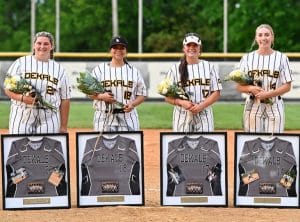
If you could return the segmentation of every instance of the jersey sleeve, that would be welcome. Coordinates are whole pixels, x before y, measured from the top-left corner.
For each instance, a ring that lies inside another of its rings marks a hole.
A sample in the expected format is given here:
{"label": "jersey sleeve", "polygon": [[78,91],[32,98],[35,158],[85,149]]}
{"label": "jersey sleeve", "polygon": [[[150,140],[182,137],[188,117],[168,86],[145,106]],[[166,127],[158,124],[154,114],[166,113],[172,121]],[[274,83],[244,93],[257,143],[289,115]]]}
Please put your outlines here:
{"label": "jersey sleeve", "polygon": [[16,144],[16,142],[14,141],[11,146],[6,164],[7,183],[6,188],[6,197],[14,197],[16,190],[16,185],[13,181],[12,178],[14,177],[12,176],[16,174],[16,167],[19,161],[20,161],[20,157]]}
{"label": "jersey sleeve", "polygon": [[22,74],[20,68],[20,63],[21,59],[25,59],[26,58],[22,57],[18,59],[13,62],[10,66],[7,72],[7,75],[14,76],[21,76]]}
{"label": "jersey sleeve", "polygon": [[51,152],[50,152],[52,156],[56,161],[53,162],[52,169],[50,169],[51,173],[49,180],[50,180],[51,175],[62,175],[60,180],[56,186],[55,187],[56,190],[59,196],[66,195],[67,193],[67,175],[66,164],[64,156],[61,142],[57,140],[53,140],[48,138],[49,147],[53,148],[52,149]]}
{"label": "jersey sleeve", "polygon": [[218,73],[217,73],[213,64],[210,64],[211,68],[210,66],[211,80],[211,91],[215,91],[222,90],[222,86],[220,78]]}
{"label": "jersey sleeve", "polygon": [[147,92],[145,83],[143,78],[139,70],[137,70],[137,84],[136,95],[138,95],[147,96]]}
{"label": "jersey sleeve", "polygon": [[60,67],[62,68],[62,76],[59,81],[60,83],[60,93],[61,99],[70,99],[71,97],[71,88],[69,79],[66,72],[64,68]]}
{"label": "jersey sleeve", "polygon": [[81,164],[81,195],[85,196],[90,194],[89,193],[91,188],[91,179],[88,170],[88,161],[90,161],[92,157],[93,149],[94,148],[96,139],[94,138],[86,140],[86,143]]}
{"label": "jersey sleeve", "polygon": [[287,141],[286,142],[287,144],[280,147],[286,147],[286,149],[283,155],[283,160],[286,162],[288,169],[287,168],[285,173],[284,171],[282,176],[281,183],[284,178],[284,183],[282,184],[288,183],[288,181],[292,181],[290,185],[288,186],[287,191],[289,197],[295,197],[297,196],[296,187],[296,183],[298,176],[296,158],[294,154],[293,148],[291,143]]}
{"label": "jersey sleeve", "polygon": [[209,155],[211,159],[212,165],[208,172],[206,179],[210,184],[212,191],[213,195],[222,195],[221,181],[222,165],[220,157],[219,147],[217,141],[213,140],[211,140],[210,143],[209,152],[210,154]]}
{"label": "jersey sleeve", "polygon": [[168,145],[167,166],[167,190],[166,195],[169,196],[173,196],[175,191],[175,187],[179,184],[185,180],[182,174],[180,167],[177,165],[176,160],[177,154],[176,149],[180,144],[181,139],[177,139],[177,140],[170,141]]}
{"label": "jersey sleeve", "polygon": [[178,74],[179,70],[178,71],[179,64],[180,63],[172,65],[170,69],[168,71],[166,77],[170,79],[171,81],[172,82],[178,84],[176,83],[180,82],[180,78],[179,77],[180,75]]}
{"label": "jersey sleeve", "polygon": [[140,193],[140,159],[138,155],[136,144],[134,140],[127,138],[128,140],[129,145],[128,146],[128,158],[131,160],[132,164],[133,162],[129,180],[130,190],[133,195],[139,195]]}
{"label": "jersey sleeve", "polygon": [[244,72],[247,73],[249,69],[248,65],[247,64],[247,60],[248,54],[244,55],[243,55],[238,65],[238,69],[239,69]]}
{"label": "jersey sleeve", "polygon": [[246,173],[245,162],[246,164],[249,160],[250,162],[251,154],[251,153],[249,149],[249,143],[247,140],[244,144],[241,155],[239,161],[238,165],[239,173],[240,182],[239,187],[239,195],[241,196],[245,196],[248,190],[249,186],[248,184],[244,184],[242,179],[242,175]]}
{"label": "jersey sleeve", "polygon": [[294,79],[290,65],[288,57],[286,55],[282,54],[280,69],[280,77],[283,84],[290,82],[292,82]]}

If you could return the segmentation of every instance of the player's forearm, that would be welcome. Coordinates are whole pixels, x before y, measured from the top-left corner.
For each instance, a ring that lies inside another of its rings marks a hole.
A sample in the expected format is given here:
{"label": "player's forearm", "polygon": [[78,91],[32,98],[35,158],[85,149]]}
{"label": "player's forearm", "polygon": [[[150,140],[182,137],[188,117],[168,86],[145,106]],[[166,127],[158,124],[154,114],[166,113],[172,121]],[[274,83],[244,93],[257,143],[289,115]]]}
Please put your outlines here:
{"label": "player's forearm", "polygon": [[139,105],[143,102],[145,101],[145,96],[139,95],[138,95],[135,100],[130,103],[135,107]]}
{"label": "player's forearm", "polygon": [[18,101],[22,101],[23,97],[23,96],[22,94],[18,94],[11,91],[7,89],[4,89],[6,95],[11,99]]}
{"label": "player's forearm", "polygon": [[165,97],[165,101],[170,104],[173,105],[179,105],[179,99],[172,97]]}
{"label": "player's forearm", "polygon": [[64,99],[61,101],[60,110],[61,123],[60,130],[62,132],[67,132],[68,121],[70,106],[70,100],[68,99]]}
{"label": "player's forearm", "polygon": [[236,90],[242,93],[247,93],[251,92],[252,89],[250,88],[253,86],[249,85],[246,85],[236,84]]}
{"label": "player's forearm", "polygon": [[277,88],[276,90],[268,91],[270,94],[269,96],[272,97],[274,97],[282,95],[290,91],[291,89],[291,82],[290,82],[288,83],[287,83]]}

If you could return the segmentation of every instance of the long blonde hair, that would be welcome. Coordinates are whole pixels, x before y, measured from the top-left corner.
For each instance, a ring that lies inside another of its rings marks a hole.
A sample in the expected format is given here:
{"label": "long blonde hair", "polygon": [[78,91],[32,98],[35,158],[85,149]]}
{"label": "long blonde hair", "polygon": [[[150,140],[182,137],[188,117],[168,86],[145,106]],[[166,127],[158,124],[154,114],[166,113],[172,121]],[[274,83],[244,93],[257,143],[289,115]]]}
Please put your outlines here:
{"label": "long blonde hair", "polygon": [[[262,28],[264,28],[268,29],[271,33],[273,37],[273,42],[272,40],[271,48],[275,47],[274,46],[274,39],[275,35],[272,27],[270,26],[272,25],[266,24],[262,24],[258,26],[255,31],[255,37],[256,35],[257,31]],[[254,36],[254,39],[251,45],[250,51],[251,49],[252,51],[254,47],[257,43],[255,38]]]}

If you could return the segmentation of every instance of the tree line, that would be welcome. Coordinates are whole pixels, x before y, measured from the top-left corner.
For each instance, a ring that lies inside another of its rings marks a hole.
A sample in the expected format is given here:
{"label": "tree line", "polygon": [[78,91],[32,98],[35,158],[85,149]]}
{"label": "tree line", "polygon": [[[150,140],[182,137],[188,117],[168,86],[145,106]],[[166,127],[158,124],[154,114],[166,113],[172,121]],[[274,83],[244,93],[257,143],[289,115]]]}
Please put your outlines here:
{"label": "tree line", "polygon": [[[185,33],[190,32],[196,32],[201,36],[204,52],[223,52],[223,1],[219,0],[143,0],[143,52],[180,52],[182,48],[182,40]],[[241,52],[250,51],[255,32],[255,28],[262,23],[268,23],[273,27],[275,34],[275,49],[286,52],[300,52],[299,38],[300,34],[300,0],[292,0],[271,1],[265,0],[228,0],[228,52]],[[109,42],[112,36],[112,11],[111,0],[60,0],[60,52],[105,52],[109,50]],[[31,51],[31,26],[31,1],[17,0],[0,0],[0,52],[24,52]],[[128,39],[129,45],[129,52],[138,52],[138,0],[128,1],[118,0],[118,11],[119,33]],[[55,0],[36,0],[36,31],[47,30],[55,35]]]}

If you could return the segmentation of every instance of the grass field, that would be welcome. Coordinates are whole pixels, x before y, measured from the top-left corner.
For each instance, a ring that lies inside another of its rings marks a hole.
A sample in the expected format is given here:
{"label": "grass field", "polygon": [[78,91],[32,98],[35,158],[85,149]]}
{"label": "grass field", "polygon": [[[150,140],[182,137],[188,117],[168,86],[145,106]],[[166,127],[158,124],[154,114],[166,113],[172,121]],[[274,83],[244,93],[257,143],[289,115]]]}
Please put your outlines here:
{"label": "grass field", "polygon": [[[146,102],[141,105],[138,108],[140,123],[142,129],[170,129],[172,125],[172,113],[173,107],[165,102]],[[218,130],[230,129],[237,130],[242,129],[242,117],[243,107],[242,103],[230,102],[218,102],[213,107],[214,112],[215,128]],[[93,115],[92,102],[78,102],[72,101],[69,122],[69,128],[92,128]],[[292,103],[290,102],[285,104],[286,114],[286,130],[295,130],[300,129],[300,117],[299,113],[300,107],[300,103]],[[9,102],[5,101],[0,101],[0,128],[8,128],[9,108]]]}

